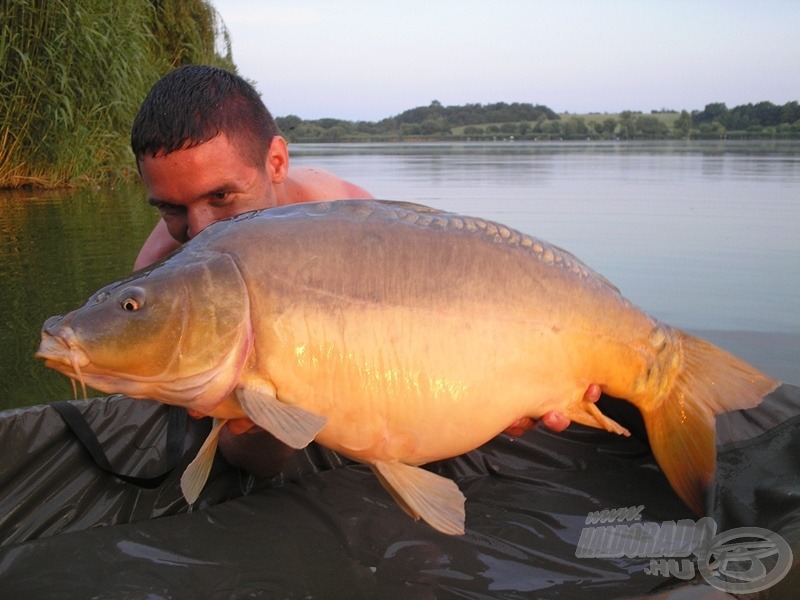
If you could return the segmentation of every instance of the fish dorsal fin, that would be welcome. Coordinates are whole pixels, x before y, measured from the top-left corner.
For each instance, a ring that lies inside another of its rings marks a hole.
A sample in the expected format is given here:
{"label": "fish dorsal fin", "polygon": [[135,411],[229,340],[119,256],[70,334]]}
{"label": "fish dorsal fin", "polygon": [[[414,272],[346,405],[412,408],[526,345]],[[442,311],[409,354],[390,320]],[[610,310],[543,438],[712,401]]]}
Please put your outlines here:
{"label": "fish dorsal fin", "polygon": [[252,421],[292,448],[299,449],[306,447],[327,424],[327,417],[278,400],[274,390],[266,386],[259,387],[243,387],[237,388],[237,396],[243,410]]}
{"label": "fish dorsal fin", "polygon": [[208,436],[195,457],[185,470],[180,481],[181,490],[187,502],[191,505],[196,501],[208,478],[218,444],[220,431],[228,419],[214,419],[214,424]]}
{"label": "fish dorsal fin", "polygon": [[443,533],[453,535],[464,535],[465,511],[464,507],[465,497],[453,481],[421,468],[394,461],[377,461],[370,466],[382,484],[406,513],[416,519],[421,518],[434,528]]}

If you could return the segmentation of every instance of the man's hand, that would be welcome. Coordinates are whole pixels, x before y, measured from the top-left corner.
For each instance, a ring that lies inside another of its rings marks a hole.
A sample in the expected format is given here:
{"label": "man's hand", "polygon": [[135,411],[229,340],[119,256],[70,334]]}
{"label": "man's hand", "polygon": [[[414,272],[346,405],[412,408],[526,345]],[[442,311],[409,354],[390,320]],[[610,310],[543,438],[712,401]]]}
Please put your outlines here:
{"label": "man's hand", "polygon": [[[559,412],[555,411],[550,411],[541,417],[540,422],[554,432],[561,432],[569,426],[570,421],[566,416]],[[504,433],[513,437],[521,436],[527,430],[535,427],[536,421],[528,416],[517,420],[504,430]],[[601,395],[600,385],[594,384],[589,386],[584,394],[583,401],[593,403],[597,402]]]}
{"label": "man's hand", "polygon": [[[239,435],[246,432],[255,426],[253,422],[248,418],[231,419],[225,424],[225,428],[229,429],[234,434]],[[191,409],[187,409],[187,412],[190,417],[196,419],[201,419],[205,417],[203,414]]]}

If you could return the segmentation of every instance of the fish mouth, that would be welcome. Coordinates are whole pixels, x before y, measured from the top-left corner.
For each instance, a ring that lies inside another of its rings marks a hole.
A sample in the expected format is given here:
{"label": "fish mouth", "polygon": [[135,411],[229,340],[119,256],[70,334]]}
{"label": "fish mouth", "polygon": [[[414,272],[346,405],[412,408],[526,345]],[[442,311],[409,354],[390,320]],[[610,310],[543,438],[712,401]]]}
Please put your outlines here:
{"label": "fish mouth", "polygon": [[[41,340],[34,357],[45,360],[44,365],[70,378],[72,384],[74,397],[78,398],[78,384],[84,398],[88,397],[87,386],[106,393],[123,393],[133,398],[152,398],[165,403],[181,406],[188,406],[201,396],[209,385],[225,375],[224,371],[234,361],[234,368],[240,369],[251,343],[251,334],[247,335],[247,342],[243,352],[230,356],[219,365],[206,371],[184,377],[165,377],[163,373],[150,376],[136,376],[116,373],[98,366],[81,347],[72,328],[54,320],[46,323],[41,333]],[[216,396],[195,407],[195,412],[202,415],[211,414],[232,390],[233,385]]]}
{"label": "fish mouth", "polygon": [[42,330],[42,338],[39,346],[35,354],[36,358],[44,359],[46,367],[51,368],[69,377],[72,381],[74,393],[77,397],[76,381],[80,383],[83,396],[87,397],[86,381],[82,370],[91,363],[88,356],[78,345],[73,331],[68,326],[60,329],[59,334],[53,334]]}

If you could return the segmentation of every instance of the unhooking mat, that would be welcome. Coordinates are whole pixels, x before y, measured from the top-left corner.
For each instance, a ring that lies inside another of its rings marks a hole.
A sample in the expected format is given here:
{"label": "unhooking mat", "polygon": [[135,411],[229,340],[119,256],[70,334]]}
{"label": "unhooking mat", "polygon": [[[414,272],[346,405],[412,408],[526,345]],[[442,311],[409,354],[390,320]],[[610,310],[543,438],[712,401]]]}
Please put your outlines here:
{"label": "unhooking mat", "polygon": [[[676,498],[640,434],[627,438],[576,425],[559,434],[537,428],[516,439],[502,435],[471,453],[427,467],[456,481],[466,497],[466,535],[455,537],[443,535],[403,513],[368,469],[313,444],[290,459],[280,476],[268,482],[246,475],[217,458],[209,483],[193,508],[182,500],[178,480],[209,430],[208,421],[188,421],[182,461],[157,489],[142,489],[99,470],[50,405],[0,412],[0,599],[431,598],[613,598],[646,596],[674,600],[693,598],[729,598],[731,592],[759,598],[795,598],[800,577],[800,388],[783,384],[759,408],[718,417],[718,470],[709,495],[709,519],[699,520]],[[165,459],[166,406],[114,396],[76,402],[117,470],[144,476],[162,470]],[[605,410],[636,428],[637,411],[625,415],[627,404],[604,398]]]}

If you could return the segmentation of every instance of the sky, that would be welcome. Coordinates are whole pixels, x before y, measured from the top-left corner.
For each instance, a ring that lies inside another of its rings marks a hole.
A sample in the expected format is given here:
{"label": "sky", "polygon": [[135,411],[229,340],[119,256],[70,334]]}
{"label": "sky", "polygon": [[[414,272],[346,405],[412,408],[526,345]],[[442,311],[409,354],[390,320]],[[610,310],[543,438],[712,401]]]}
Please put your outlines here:
{"label": "sky", "polygon": [[241,75],[253,81],[274,116],[296,115],[304,119],[335,118],[353,121],[376,121],[437,100],[444,105],[497,102],[543,104],[560,113],[643,111],[666,109],[702,110],[708,103],[723,102],[732,107],[766,100],[778,104],[800,99],[800,0],[318,0],[211,0],[230,32],[234,60]]}

